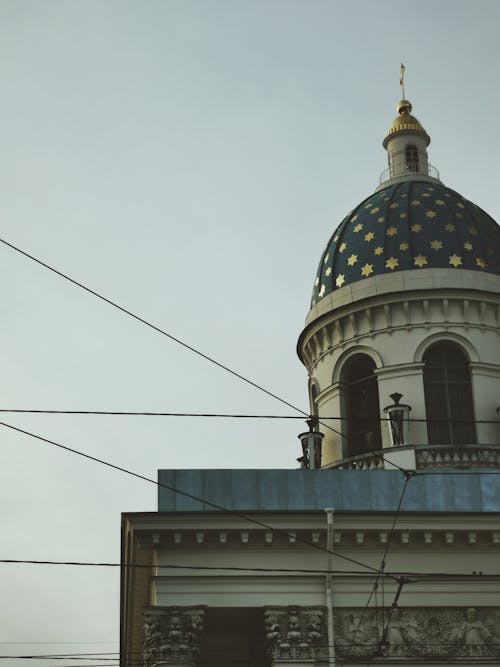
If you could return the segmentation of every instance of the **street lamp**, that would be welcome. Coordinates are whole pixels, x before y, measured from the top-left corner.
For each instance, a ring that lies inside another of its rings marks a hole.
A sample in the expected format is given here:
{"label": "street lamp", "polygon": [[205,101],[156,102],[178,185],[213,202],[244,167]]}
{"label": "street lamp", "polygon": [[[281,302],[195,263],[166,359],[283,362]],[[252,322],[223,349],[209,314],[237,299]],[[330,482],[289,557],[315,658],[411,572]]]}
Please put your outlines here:
{"label": "street lamp", "polygon": [[301,442],[303,455],[297,459],[302,468],[310,468],[312,469],[321,467],[322,449],[322,441],[324,434],[313,429],[318,425],[318,417],[312,417],[306,421],[309,427],[309,431],[302,433],[298,436]]}
{"label": "street lamp", "polygon": [[396,392],[390,395],[390,397],[395,403],[384,408],[384,413],[388,415],[390,424],[391,446],[401,446],[407,444],[409,421],[409,414],[412,408],[408,405],[398,403],[404,395]]}

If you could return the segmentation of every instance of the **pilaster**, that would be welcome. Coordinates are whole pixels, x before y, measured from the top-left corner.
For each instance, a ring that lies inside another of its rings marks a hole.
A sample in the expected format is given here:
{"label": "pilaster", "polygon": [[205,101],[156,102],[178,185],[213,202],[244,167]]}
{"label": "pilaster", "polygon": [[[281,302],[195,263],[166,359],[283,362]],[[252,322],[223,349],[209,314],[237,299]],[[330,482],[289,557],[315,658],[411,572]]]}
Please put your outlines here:
{"label": "pilaster", "polygon": [[195,607],[149,607],[144,610],[144,640],[143,661],[144,667],[158,667],[162,666],[177,667],[194,667],[194,659],[199,653],[201,640],[204,624],[204,607],[199,606]]}

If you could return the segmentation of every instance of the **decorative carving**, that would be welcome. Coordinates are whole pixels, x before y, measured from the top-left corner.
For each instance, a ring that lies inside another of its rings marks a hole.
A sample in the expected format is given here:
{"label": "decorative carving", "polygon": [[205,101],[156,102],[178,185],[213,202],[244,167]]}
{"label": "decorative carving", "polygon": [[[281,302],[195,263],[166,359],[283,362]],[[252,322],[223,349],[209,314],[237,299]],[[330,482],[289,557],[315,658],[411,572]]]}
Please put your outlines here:
{"label": "decorative carving", "polygon": [[466,618],[458,629],[458,639],[462,649],[462,654],[469,657],[493,655],[500,655],[500,638],[494,635],[495,629],[491,615],[485,614],[481,620],[476,609],[471,607],[466,610]]}
{"label": "decorative carving", "polygon": [[379,636],[377,631],[376,616],[373,614],[368,614],[364,613],[360,610],[355,610],[348,612],[339,612],[334,614],[334,627],[335,645],[336,653],[342,657],[365,658],[370,658],[377,654],[379,647]]}
{"label": "decorative carving", "polygon": [[199,653],[199,649],[204,618],[204,610],[200,607],[181,608],[177,607],[150,607],[144,611],[144,645],[143,658],[145,667],[153,667],[157,662],[182,661],[190,662]]}
{"label": "decorative carving", "polygon": [[336,654],[344,658],[366,658],[373,659],[378,657],[447,659],[476,657],[491,658],[500,657],[500,609],[484,608],[465,608],[397,608],[393,610],[339,610],[334,613]]}
{"label": "decorative carving", "polygon": [[318,655],[325,638],[323,615],[323,610],[292,606],[287,608],[267,609],[264,614],[267,644],[271,657],[276,660],[315,659]]}

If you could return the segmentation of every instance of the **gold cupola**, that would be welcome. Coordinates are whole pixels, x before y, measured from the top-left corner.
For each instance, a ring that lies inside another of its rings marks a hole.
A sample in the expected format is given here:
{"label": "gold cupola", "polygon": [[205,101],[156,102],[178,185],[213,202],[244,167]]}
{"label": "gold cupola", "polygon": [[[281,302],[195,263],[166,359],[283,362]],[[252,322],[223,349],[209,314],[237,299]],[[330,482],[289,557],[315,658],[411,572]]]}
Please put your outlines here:
{"label": "gold cupola", "polygon": [[384,148],[387,148],[387,143],[395,134],[404,132],[407,133],[417,133],[425,139],[426,147],[430,144],[430,137],[415,116],[411,115],[412,105],[408,100],[402,99],[397,106],[397,111],[398,115],[394,120],[387,132],[383,142]]}
{"label": "gold cupola", "polygon": [[429,163],[427,149],[431,141],[430,137],[416,117],[412,115],[412,103],[405,97],[404,84],[404,67],[402,63],[401,68],[400,84],[402,89],[402,98],[397,105],[397,115],[388,130],[383,141],[383,145],[387,152],[388,166],[380,176],[380,183],[377,190],[382,189],[393,183],[410,180],[439,181],[439,172]]}

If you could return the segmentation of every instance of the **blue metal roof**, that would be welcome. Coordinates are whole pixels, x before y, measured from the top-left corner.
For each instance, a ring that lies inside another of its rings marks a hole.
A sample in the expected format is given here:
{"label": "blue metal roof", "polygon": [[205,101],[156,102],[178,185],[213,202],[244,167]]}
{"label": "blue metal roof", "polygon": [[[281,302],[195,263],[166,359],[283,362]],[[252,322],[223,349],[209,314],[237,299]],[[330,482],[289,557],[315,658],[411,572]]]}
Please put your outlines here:
{"label": "blue metal roof", "polygon": [[[190,495],[207,500],[229,510],[244,511],[318,511],[330,507],[339,511],[392,512],[397,508],[404,482],[402,472],[395,470],[351,471],[347,470],[258,469],[254,470],[238,469],[158,470],[159,483]],[[423,474],[410,478],[401,509],[407,512],[500,512],[500,474],[482,474],[478,473],[441,472],[431,475]],[[159,487],[158,511],[214,511],[214,508],[165,487]]]}

